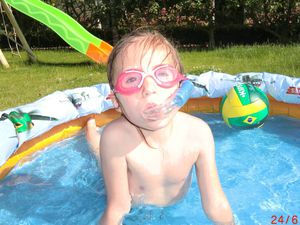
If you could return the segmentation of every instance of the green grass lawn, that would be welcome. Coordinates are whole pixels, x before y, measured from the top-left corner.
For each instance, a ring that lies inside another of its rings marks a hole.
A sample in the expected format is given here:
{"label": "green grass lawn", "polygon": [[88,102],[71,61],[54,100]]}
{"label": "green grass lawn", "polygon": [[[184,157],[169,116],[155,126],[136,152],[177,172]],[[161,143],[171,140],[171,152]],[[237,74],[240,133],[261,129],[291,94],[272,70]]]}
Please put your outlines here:
{"label": "green grass lawn", "polygon": [[[29,64],[25,53],[21,52],[21,57],[13,55],[9,52],[4,53],[10,65],[10,69],[4,69],[0,67],[0,89],[1,93],[0,100],[0,110],[21,105],[32,102],[55,91],[94,85],[98,83],[107,82],[105,65],[96,65],[83,55],[74,51],[53,50],[49,51],[43,51],[34,51],[37,57],[39,62],[35,64]],[[180,53],[186,73],[199,74],[211,70],[222,72],[234,75],[241,72],[266,72],[282,74],[291,76],[300,77],[300,44],[284,46],[278,45],[238,46],[219,49],[212,51],[181,51]]]}
{"label": "green grass lawn", "polygon": [[300,44],[296,45],[283,46],[279,45],[267,45],[245,46],[239,46],[217,49],[213,51],[191,52],[181,52],[182,59],[187,72],[194,73],[199,73],[211,70],[222,72],[234,75],[243,72],[266,72],[282,74],[292,76],[300,77]]}

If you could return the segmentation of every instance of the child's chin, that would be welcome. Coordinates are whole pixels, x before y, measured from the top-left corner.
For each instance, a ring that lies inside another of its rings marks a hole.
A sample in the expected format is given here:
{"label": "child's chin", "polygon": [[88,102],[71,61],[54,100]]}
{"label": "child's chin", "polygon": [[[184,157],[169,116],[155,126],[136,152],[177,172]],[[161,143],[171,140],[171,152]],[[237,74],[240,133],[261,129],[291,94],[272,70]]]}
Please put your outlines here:
{"label": "child's chin", "polygon": [[153,131],[161,129],[165,127],[169,124],[170,120],[170,118],[163,118],[165,119],[155,120],[147,120],[145,124],[145,128],[149,130],[153,130]]}

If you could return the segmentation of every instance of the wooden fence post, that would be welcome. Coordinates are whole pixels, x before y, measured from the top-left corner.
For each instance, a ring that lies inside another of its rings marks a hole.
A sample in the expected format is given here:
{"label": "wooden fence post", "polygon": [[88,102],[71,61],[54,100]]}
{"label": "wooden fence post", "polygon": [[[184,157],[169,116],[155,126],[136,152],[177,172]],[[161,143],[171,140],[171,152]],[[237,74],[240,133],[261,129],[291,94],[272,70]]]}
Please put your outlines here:
{"label": "wooden fence post", "polygon": [[22,44],[22,46],[27,53],[31,62],[35,62],[37,61],[35,56],[26,40],[26,39],[21,30],[15,18],[7,4],[5,0],[0,0],[4,10],[6,12],[7,16],[10,21],[12,25],[15,29],[17,35]]}
{"label": "wooden fence post", "polygon": [[4,68],[9,68],[9,65],[1,49],[0,50],[0,61]]}

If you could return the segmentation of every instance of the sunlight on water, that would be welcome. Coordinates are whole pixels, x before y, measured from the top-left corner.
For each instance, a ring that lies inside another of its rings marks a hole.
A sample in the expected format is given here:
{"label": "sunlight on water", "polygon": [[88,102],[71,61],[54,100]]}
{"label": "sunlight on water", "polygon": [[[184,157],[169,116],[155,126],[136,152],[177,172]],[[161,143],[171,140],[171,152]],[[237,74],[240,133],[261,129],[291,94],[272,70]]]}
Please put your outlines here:
{"label": "sunlight on water", "polygon": [[[213,131],[216,147],[216,157],[219,173],[223,188],[232,206],[237,224],[271,224],[273,215],[286,217],[296,215],[300,217],[300,135],[300,121],[285,117],[270,117],[262,128],[251,130],[234,130],[225,126],[219,115],[213,114],[196,114],[209,123]],[[83,134],[76,137],[58,143],[37,154],[33,161],[15,169],[10,175],[0,182],[0,224],[8,225],[31,224],[29,225],[56,224],[66,225],[71,224],[97,224],[105,205],[106,200],[103,180],[97,166],[96,160],[89,151]],[[191,187],[186,197],[176,204],[165,208],[160,208],[152,206],[141,206],[132,209],[123,222],[124,225],[202,225],[211,224],[203,212],[195,174],[194,172]]]}

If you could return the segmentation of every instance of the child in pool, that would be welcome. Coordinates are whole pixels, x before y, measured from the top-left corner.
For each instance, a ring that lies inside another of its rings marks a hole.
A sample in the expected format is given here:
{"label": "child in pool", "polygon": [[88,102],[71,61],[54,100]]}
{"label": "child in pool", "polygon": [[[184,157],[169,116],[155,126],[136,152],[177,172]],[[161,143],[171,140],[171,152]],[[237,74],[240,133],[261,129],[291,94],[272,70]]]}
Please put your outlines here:
{"label": "child in pool", "polygon": [[121,39],[113,49],[108,61],[108,79],[113,93],[112,100],[116,108],[122,113],[121,117],[108,124],[103,130],[100,143],[100,136],[96,131],[95,120],[89,120],[87,126],[87,138],[96,154],[100,157],[107,195],[107,205],[101,220],[100,225],[114,225],[121,224],[123,216],[128,213],[134,204],[148,204],[160,206],[164,206],[176,203],[186,193],[191,181],[191,169],[195,166],[199,188],[201,195],[203,209],[208,217],[216,224],[234,224],[231,208],[223,191],[218,177],[215,158],[214,140],[209,126],[199,118],[180,112],[176,109],[159,118],[153,118],[144,115],[148,110],[167,101],[176,91],[184,78],[182,74],[183,70],[177,51],[162,35],[155,31],[139,29]]}

